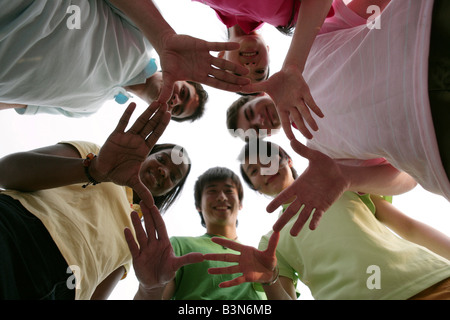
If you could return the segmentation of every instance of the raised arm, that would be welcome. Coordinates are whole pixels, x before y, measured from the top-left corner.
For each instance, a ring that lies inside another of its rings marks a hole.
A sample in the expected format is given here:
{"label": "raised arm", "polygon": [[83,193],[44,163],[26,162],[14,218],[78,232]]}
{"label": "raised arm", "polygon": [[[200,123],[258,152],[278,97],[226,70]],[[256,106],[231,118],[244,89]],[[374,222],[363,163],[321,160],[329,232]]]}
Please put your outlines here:
{"label": "raised arm", "polygon": [[243,92],[267,92],[274,101],[284,130],[287,136],[290,140],[295,139],[290,123],[294,122],[299,131],[307,138],[312,138],[312,135],[304,122],[308,123],[309,127],[314,131],[318,130],[317,123],[311,115],[310,110],[320,117],[324,116],[315,102],[310,92],[310,90],[302,75],[311,47],[331,7],[332,0],[302,0],[294,33],[290,46],[281,70],[273,75],[266,81],[249,85],[243,88]]}
{"label": "raised arm", "polygon": [[[121,185],[126,185],[133,189],[149,206],[153,204],[153,199],[149,191],[140,180],[139,173],[141,164],[146,158],[148,154],[164,131],[170,120],[170,114],[167,110],[167,106],[160,107],[160,103],[154,102],[145,110],[128,131],[124,131],[136,106],[134,103],[130,104],[121,118],[116,128],[100,150],[98,156],[92,160],[88,170],[92,178],[98,182],[111,182]],[[50,147],[9,155],[0,160],[0,186],[7,189],[13,189],[23,191],[33,191],[63,186],[78,183],[84,183],[88,182],[83,161],[86,155],[81,155],[73,148],[67,145],[56,145]]]}
{"label": "raised arm", "polygon": [[296,180],[293,184],[279,194],[267,207],[267,212],[272,212],[284,203],[292,202],[272,228],[276,231],[280,231],[289,220],[303,207],[302,211],[291,230],[291,234],[296,237],[312,213],[313,215],[309,227],[314,231],[325,211],[346,191],[350,191],[388,195],[400,194],[410,190],[416,186],[416,182],[407,174],[399,171],[387,163],[374,166],[353,166],[343,165],[318,151],[310,149],[296,140],[291,140],[291,146],[301,156],[309,160],[309,166]]}
{"label": "raised arm", "polygon": [[147,209],[144,203],[141,203],[145,227],[145,232],[140,219],[136,212],[132,213],[131,217],[136,235],[136,241],[130,229],[124,229],[125,237],[133,259],[133,265],[137,279],[139,280],[139,287],[135,297],[136,300],[147,300],[162,299],[168,286],[173,282],[177,270],[184,265],[203,261],[203,255],[200,253],[190,253],[180,257],[176,257],[168,236],[164,221],[155,205]]}
{"label": "raised arm", "polygon": [[450,237],[424,223],[411,218],[403,213],[390,203],[377,196],[370,196],[376,207],[376,218],[400,236],[405,239],[425,247],[449,260],[450,260]]}
{"label": "raised arm", "polygon": [[247,68],[213,56],[209,52],[239,49],[239,43],[228,43],[210,42],[184,35],[178,35],[163,17],[151,0],[110,0],[113,4],[127,15],[138,27],[153,46],[159,55],[163,74],[164,84],[159,98],[159,102],[166,102],[171,98],[174,82],[180,80],[190,80],[228,91],[239,91],[242,85],[248,84],[250,80],[234,75],[248,73]]}

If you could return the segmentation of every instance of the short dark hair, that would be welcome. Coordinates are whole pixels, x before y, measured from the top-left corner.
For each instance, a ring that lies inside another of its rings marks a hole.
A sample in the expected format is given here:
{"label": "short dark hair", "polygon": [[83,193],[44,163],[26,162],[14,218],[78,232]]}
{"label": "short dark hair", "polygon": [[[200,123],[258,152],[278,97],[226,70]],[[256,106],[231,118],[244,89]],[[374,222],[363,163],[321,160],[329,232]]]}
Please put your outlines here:
{"label": "short dark hair", "polygon": [[[189,157],[185,149],[178,145],[169,143],[163,144],[157,144],[153,147],[148,156],[159,152],[165,150],[170,150],[176,147],[178,150],[183,150],[183,154],[187,157],[188,161],[188,169],[185,176],[181,179],[175,187],[170,190],[167,194],[159,196],[153,196],[154,201],[156,206],[159,210],[161,214],[164,214],[180,195],[191,169],[191,162]],[[139,203],[140,199],[135,194],[135,198],[133,200],[134,203]]]}
{"label": "short dark hair", "polygon": [[203,116],[205,109],[205,105],[208,100],[209,96],[207,92],[208,91],[205,91],[202,85],[198,83],[190,81],[186,82],[193,86],[198,96],[199,100],[198,99],[199,104],[194,113],[191,115],[187,117],[181,118],[172,117],[171,119],[177,122],[182,122],[189,121],[194,122],[194,121],[199,119]]}
{"label": "short dark hair", "polygon": [[[245,172],[243,168],[244,161],[249,158],[251,154],[250,155],[251,150],[255,150],[256,155],[259,155],[259,150],[264,143],[266,146],[265,150],[267,150],[267,156],[270,157],[275,156],[271,154],[272,150],[272,145],[276,147],[275,150],[278,150],[278,153],[281,158],[286,160],[290,160],[292,159],[284,149],[278,145],[272,142],[261,139],[257,139],[257,146],[256,150],[251,148],[250,148],[248,140],[244,146],[238,158],[240,162],[240,172],[242,177],[244,181],[248,186],[251,189],[256,191],[256,189]],[[294,179],[298,179],[298,174],[294,167],[290,167]]]}
{"label": "short dark hair", "polygon": [[[216,181],[222,181],[227,179],[231,179],[237,189],[239,201],[242,203],[243,199],[243,187],[239,177],[231,170],[227,168],[223,167],[214,167],[209,169],[199,176],[194,186],[194,194],[195,204],[196,208],[201,208],[202,196],[203,190],[208,183]],[[198,210],[201,220],[202,226],[206,227],[206,225],[202,213]]]}

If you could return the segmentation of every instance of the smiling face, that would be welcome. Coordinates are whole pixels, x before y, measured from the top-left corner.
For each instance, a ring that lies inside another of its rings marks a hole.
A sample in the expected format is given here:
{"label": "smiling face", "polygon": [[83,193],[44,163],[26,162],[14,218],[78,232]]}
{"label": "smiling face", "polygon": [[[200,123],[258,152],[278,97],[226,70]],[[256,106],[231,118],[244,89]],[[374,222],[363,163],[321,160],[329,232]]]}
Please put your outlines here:
{"label": "smiling face", "polygon": [[279,163],[278,169],[275,174],[268,175],[264,174],[268,171],[263,169],[269,167],[269,163],[265,165],[260,163],[259,159],[254,163],[249,163],[248,158],[246,160],[242,165],[242,169],[248,179],[256,190],[263,194],[274,197],[293,183],[295,179],[291,170],[292,160],[282,158],[277,154],[275,157]]}
{"label": "smiling face", "polygon": [[257,34],[252,34],[248,35],[231,36],[229,41],[240,43],[240,48],[232,51],[227,51],[222,54],[223,58],[230,61],[248,68],[249,72],[245,77],[250,79],[252,83],[263,81],[268,78],[269,72],[269,50],[261,35]]}
{"label": "smiling face", "polygon": [[174,83],[173,93],[171,98],[168,103],[168,109],[171,114],[173,118],[177,118],[179,119],[188,117],[192,115],[196,110],[199,105],[199,98],[194,86],[185,81],[178,81]]}
{"label": "smiling face", "polygon": [[[150,155],[147,158],[142,164],[140,172],[140,178],[144,185],[149,189],[153,196],[161,196],[166,194],[174,188],[187,174],[189,167],[189,159],[184,155],[180,156],[177,152],[177,160],[174,162],[172,158],[172,149],[165,149]],[[181,163],[177,165],[176,163]]]}
{"label": "smiling face", "polygon": [[230,178],[224,180],[212,181],[206,183],[201,194],[201,207],[196,209],[202,213],[206,225],[232,226],[236,225],[237,216],[239,211],[242,207],[236,186]]}
{"label": "smiling face", "polygon": [[244,130],[244,132],[250,129],[256,130],[257,135],[260,136],[261,132],[258,131],[261,129],[266,129],[268,135],[272,135],[272,130],[276,130],[281,128],[281,123],[273,100],[266,94],[253,98],[243,105],[239,110],[237,116],[237,128]]}

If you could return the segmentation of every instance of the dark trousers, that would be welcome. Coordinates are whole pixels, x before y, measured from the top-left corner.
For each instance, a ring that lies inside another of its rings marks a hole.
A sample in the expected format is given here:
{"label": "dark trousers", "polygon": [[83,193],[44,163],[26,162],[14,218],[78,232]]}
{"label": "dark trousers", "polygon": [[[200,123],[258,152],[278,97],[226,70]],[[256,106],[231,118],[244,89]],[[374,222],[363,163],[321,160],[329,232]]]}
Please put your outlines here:
{"label": "dark trousers", "polygon": [[[75,298],[75,289],[69,289],[66,283],[73,273],[67,273],[68,265],[45,227],[39,219],[29,212],[17,201],[8,196],[0,194],[0,300],[39,299],[62,300]],[[72,278],[68,282],[72,284]]]}
{"label": "dark trousers", "polygon": [[433,10],[429,63],[429,96],[431,111],[441,159],[448,178],[450,179],[450,0],[435,0]]}

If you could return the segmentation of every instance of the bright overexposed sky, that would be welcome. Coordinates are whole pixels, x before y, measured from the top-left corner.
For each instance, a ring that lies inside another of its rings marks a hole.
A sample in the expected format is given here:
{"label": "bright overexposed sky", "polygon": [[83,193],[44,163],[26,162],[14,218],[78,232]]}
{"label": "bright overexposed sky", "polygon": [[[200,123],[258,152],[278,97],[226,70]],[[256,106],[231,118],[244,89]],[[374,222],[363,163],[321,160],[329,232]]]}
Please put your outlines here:
{"label": "bright overexposed sky", "polygon": [[[236,159],[243,145],[241,140],[231,137],[226,128],[226,111],[229,105],[239,97],[237,94],[206,87],[209,97],[204,117],[192,123],[179,123],[172,121],[161,138],[160,143],[176,143],[184,147],[192,160],[192,169],[180,198],[169,210],[164,217],[170,236],[197,236],[205,233],[194,205],[193,186],[197,177],[207,169],[214,166],[224,166],[233,170],[239,175],[239,164]],[[53,144],[63,140],[86,140],[102,144],[115,127],[126,106],[111,101],[106,103],[99,112],[88,118],[74,119],[58,116],[37,115],[33,116],[21,116],[12,110],[0,111],[0,158],[13,152],[24,151]],[[187,34],[210,41],[226,41],[226,30],[210,8],[200,3],[187,0],[156,0],[155,2],[166,19],[179,34]],[[450,236],[450,203],[442,197],[429,193],[419,186],[406,194],[394,197],[394,205],[410,216],[426,223]],[[257,246],[261,236],[270,230],[279,212],[268,214],[265,209],[270,199],[247,188],[244,183],[244,197],[243,208],[239,215],[238,237],[242,243]],[[271,62],[271,74],[279,70],[291,39],[267,24],[261,30],[270,48]],[[132,299],[137,289],[137,282],[132,269],[127,278],[121,281],[109,299]],[[281,145],[294,159],[294,165],[300,174],[308,164],[292,150],[284,133],[280,132],[268,139]],[[138,106],[132,119],[136,118],[148,106],[140,99],[132,99]],[[299,287],[304,299],[310,298],[307,288]]]}

